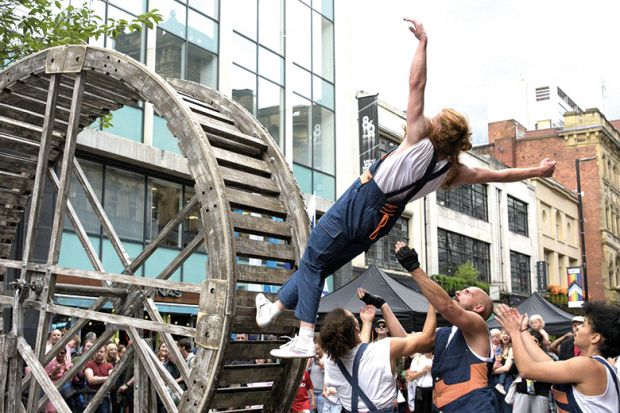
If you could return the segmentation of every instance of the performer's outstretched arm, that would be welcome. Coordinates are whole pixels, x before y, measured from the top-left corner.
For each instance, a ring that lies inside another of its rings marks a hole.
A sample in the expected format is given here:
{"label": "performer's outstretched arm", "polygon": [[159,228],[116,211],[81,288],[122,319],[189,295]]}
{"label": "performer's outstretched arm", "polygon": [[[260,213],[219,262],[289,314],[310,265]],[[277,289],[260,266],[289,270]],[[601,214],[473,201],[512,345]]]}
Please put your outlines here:
{"label": "performer's outstretched arm", "polygon": [[514,182],[536,177],[551,177],[555,171],[556,162],[549,159],[550,158],[544,158],[537,167],[521,168],[509,168],[501,170],[494,170],[485,168],[471,167],[463,165],[459,166],[458,173],[454,182],[455,185],[464,184],[470,184],[496,182]]}
{"label": "performer's outstretched arm", "polygon": [[427,36],[422,24],[413,19],[405,18],[404,20],[412,24],[409,29],[419,41],[410,69],[409,76],[409,90],[407,110],[407,131],[406,138],[401,145],[401,147],[409,147],[428,135],[428,122],[424,115],[424,96],[427,77],[426,51],[427,43]]}
{"label": "performer's outstretched arm", "polygon": [[383,319],[385,320],[389,332],[392,337],[406,337],[407,333],[400,322],[394,314],[389,306],[382,297],[370,294],[369,292],[362,288],[357,288],[357,294],[358,298],[368,305],[372,305],[381,310]]}

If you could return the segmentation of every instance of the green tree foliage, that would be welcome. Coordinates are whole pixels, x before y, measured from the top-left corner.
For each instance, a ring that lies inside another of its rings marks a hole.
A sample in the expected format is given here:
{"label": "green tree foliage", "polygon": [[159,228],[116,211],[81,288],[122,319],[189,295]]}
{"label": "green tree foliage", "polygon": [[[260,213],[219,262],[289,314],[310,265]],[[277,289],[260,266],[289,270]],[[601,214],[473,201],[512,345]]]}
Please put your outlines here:
{"label": "green tree foliage", "polygon": [[453,276],[438,274],[431,277],[445,290],[450,294],[454,294],[456,291],[473,286],[481,288],[488,293],[489,291],[489,285],[486,283],[478,280],[479,272],[470,261],[468,261],[458,266]]}
{"label": "green tree foliage", "polygon": [[156,9],[140,15],[131,21],[123,19],[115,19],[109,18],[106,24],[86,2],[78,7],[71,5],[64,7],[62,2],[57,0],[0,0],[0,69],[25,56],[49,47],[70,44],[87,44],[90,39],[99,39],[101,36],[115,38],[126,32],[142,31],[143,25],[149,28],[163,19]]}

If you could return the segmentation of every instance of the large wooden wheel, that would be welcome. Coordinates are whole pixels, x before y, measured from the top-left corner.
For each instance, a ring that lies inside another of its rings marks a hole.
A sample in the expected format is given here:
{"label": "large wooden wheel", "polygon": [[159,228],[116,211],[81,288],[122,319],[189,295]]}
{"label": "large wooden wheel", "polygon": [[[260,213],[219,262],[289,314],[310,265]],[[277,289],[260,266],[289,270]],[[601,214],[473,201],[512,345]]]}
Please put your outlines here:
{"label": "large wooden wheel", "polygon": [[[42,51],[14,64],[0,74],[0,274],[12,268],[17,278],[0,297],[0,305],[12,308],[12,329],[0,335],[0,388],[4,397],[0,412],[39,411],[50,398],[63,413],[69,411],[58,390],[84,363],[77,363],[58,383],[52,383],[43,369],[70,338],[91,320],[106,322],[106,329],[89,352],[81,360],[85,361],[119,329],[127,331],[132,340],[133,366],[123,361],[91,402],[86,412],[94,411],[118,374],[126,368],[133,368],[136,381],[135,412],[149,410],[149,388],[154,388],[168,411],[196,412],[211,409],[233,409],[237,411],[261,411],[247,406],[264,405],[263,411],[287,412],[296,391],[305,363],[301,361],[274,361],[267,364],[228,364],[232,360],[265,359],[279,340],[230,342],[231,332],[280,336],[294,334],[296,323],[290,311],[270,326],[259,330],[254,321],[254,293],[236,290],[237,282],[281,284],[289,277],[304,248],[309,229],[301,195],[288,165],[265,129],[237,103],[210,88],[180,80],[166,81],[133,59],[111,50],[86,46],[63,46]],[[150,102],[166,120],[185,157],[195,185],[196,195],[135,259],[130,259],[75,156],[77,132],[108,112],[139,102]],[[121,275],[106,272],[67,197],[72,174],[76,176],[125,269]],[[157,249],[163,238],[196,208],[200,209],[203,230],[186,246],[162,273],[137,278],[132,276]],[[157,287],[201,293],[196,329],[165,323],[152,300]],[[44,183],[48,177],[56,192],[53,225],[45,263],[35,262],[32,256]],[[64,218],[70,220],[95,271],[58,267],[58,262]],[[161,333],[188,387],[184,393],[158,363],[143,336],[144,329]],[[209,258],[202,286],[169,281],[168,277],[201,245],[205,246]],[[79,319],[52,350],[45,354],[49,320],[54,313]],[[189,373],[171,335],[194,336],[198,349],[196,367]],[[54,304],[54,294],[69,290],[76,294],[100,296],[88,310]],[[26,306],[39,311],[36,343],[33,350],[23,337],[23,311]],[[238,264],[238,256],[285,262],[281,269]],[[25,234],[21,258],[9,259],[20,222]],[[80,287],[80,278],[99,280],[101,287]],[[75,278],[75,283],[59,285],[55,281],[59,275]],[[112,314],[100,310],[109,301],[114,307]],[[28,403],[22,404],[22,391],[28,391]],[[24,361],[32,372],[23,376]],[[257,386],[243,386],[255,382],[270,383]],[[238,234],[262,235],[252,238]],[[146,310],[151,320],[143,318]]]}

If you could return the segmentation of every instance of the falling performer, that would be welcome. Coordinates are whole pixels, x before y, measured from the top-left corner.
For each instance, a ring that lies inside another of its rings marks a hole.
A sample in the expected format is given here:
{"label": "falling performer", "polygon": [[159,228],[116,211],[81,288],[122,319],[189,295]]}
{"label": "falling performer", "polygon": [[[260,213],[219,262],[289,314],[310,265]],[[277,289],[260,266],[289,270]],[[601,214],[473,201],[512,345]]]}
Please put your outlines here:
{"label": "falling performer", "polygon": [[324,279],[359,254],[368,250],[373,243],[388,233],[404,210],[407,203],[423,197],[441,187],[451,187],[456,185],[492,182],[512,182],[535,177],[550,177],[554,172],[555,162],[545,158],[537,167],[496,170],[465,166],[459,162],[459,154],[471,148],[469,125],[464,116],[452,109],[444,109],[432,119],[426,118],[423,113],[426,78],[426,57],[427,35],[422,24],[412,19],[405,18],[410,24],[409,29],[419,42],[410,68],[406,131],[403,141],[395,150],[375,162],[336,202],[318,222],[310,237],[297,271],[281,288],[276,303],[270,303],[262,293],[256,296],[257,313],[256,318],[258,326],[265,326],[284,309],[295,309],[295,315],[300,321],[300,333],[292,341],[271,352],[274,358],[305,358],[314,356],[313,333]]}

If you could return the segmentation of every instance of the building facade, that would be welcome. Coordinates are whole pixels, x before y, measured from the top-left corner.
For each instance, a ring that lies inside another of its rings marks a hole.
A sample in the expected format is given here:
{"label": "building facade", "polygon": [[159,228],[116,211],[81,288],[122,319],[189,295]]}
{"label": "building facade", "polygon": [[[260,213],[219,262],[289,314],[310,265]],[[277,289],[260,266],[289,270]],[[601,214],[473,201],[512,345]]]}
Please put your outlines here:
{"label": "building facade", "polygon": [[619,122],[609,122],[598,109],[588,109],[583,112],[569,112],[564,115],[563,127],[529,131],[520,124],[513,120],[490,123],[489,128],[489,145],[479,149],[492,154],[507,165],[516,167],[534,165],[546,156],[554,159],[558,162],[554,176],[556,180],[571,190],[577,187],[576,159],[584,159],[579,165],[583,204],[584,234],[587,263],[588,291],[591,299],[604,300],[613,303],[619,303],[620,259],[620,243],[618,215],[620,148]]}

